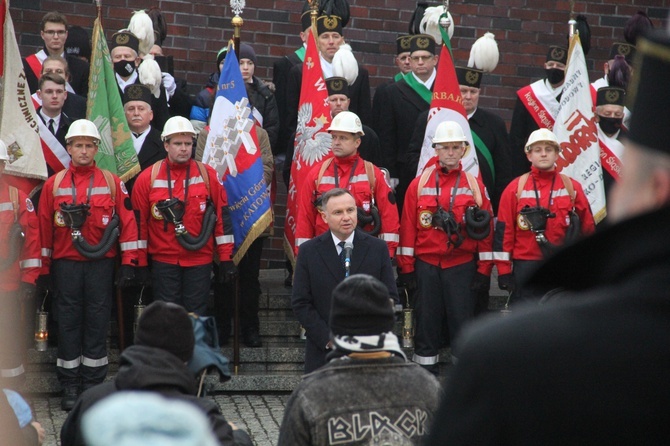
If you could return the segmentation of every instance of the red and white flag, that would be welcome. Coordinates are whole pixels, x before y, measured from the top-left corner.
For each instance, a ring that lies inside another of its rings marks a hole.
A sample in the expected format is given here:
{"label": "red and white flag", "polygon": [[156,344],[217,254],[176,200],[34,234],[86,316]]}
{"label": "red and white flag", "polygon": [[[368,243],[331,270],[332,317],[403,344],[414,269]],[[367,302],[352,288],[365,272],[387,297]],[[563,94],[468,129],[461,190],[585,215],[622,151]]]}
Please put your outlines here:
{"label": "red and white flag", "polygon": [[23,68],[7,0],[0,0],[0,22],[2,29],[0,40],[0,137],[7,147],[9,160],[4,172],[12,177],[5,178],[8,182],[18,187],[29,195],[38,190],[42,183],[47,177],[47,169],[41,146],[38,130],[38,118],[33,104]]}
{"label": "red and white flag", "polygon": [[426,165],[435,155],[435,151],[432,146],[432,141],[438,124],[445,121],[455,121],[460,125],[470,145],[470,149],[461,161],[463,169],[475,176],[479,176],[479,167],[472,135],[460,92],[460,88],[453,61],[448,34],[440,27],[442,34],[443,42],[438,63],[436,77],[434,82],[433,91],[429,114],[418,166],[417,175],[421,173]]}
{"label": "red and white flag", "polygon": [[284,235],[284,248],[289,259],[294,263],[295,233],[297,218],[297,195],[302,185],[302,181],[312,167],[331,155],[331,136],[327,131],[331,122],[331,118],[326,85],[323,76],[318,50],[313,35],[313,31],[310,27],[302,70],[301,89],[298,112],[297,125],[294,146],[294,153],[288,190]]}
{"label": "red and white flag", "polygon": [[589,78],[584,54],[579,37],[577,34],[571,36],[565,79],[558,113],[553,130],[560,144],[562,151],[557,162],[557,170],[573,178],[581,184],[588,199],[596,223],[601,221],[606,215],[606,205],[597,127],[595,123]]}

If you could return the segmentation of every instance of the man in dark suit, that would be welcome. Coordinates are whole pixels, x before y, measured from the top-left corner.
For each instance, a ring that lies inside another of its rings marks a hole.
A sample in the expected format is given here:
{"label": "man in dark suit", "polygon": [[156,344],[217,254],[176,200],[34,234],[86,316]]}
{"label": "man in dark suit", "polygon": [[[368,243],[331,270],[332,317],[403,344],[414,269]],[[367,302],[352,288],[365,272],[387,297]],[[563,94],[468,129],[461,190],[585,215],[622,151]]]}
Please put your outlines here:
{"label": "man in dark suit", "polygon": [[85,97],[88,91],[89,69],[89,64],[76,57],[67,55],[64,50],[66,41],[68,34],[68,25],[66,17],[61,13],[56,11],[52,11],[44,15],[41,24],[41,30],[40,35],[44,43],[44,47],[36,53],[22,59],[23,66],[27,81],[31,94],[36,92],[38,88],[38,82],[41,75],[41,68],[44,61],[48,56],[58,56],[66,58],[70,67],[71,77],[68,81],[68,91],[71,93],[76,93]]}
{"label": "man in dark suit", "polygon": [[[86,119],[87,97],[68,91],[62,111],[72,120],[82,119]],[[42,68],[42,75],[49,73],[56,74],[62,77],[67,81],[71,80],[71,75],[69,70],[69,66],[65,58],[58,56],[49,56],[43,61]],[[33,95],[34,99],[37,95],[37,94]]]}
{"label": "man in dark suit", "polygon": [[[335,73],[336,69],[332,63],[336,51],[346,51],[339,48],[346,43],[342,34],[344,20],[336,16],[323,16],[317,18],[317,34],[316,38],[320,56],[320,62],[324,79],[334,76],[342,76],[344,73]],[[369,124],[371,117],[371,101],[369,77],[369,71],[358,63],[358,75],[353,83],[349,87],[349,93],[350,101],[349,110],[358,115],[363,123]],[[286,98],[286,124],[291,134],[296,130],[299,101],[301,91],[302,73],[302,64],[297,64],[291,70],[288,75]],[[289,146],[293,141],[288,141]]]}
{"label": "man in dark suit", "polygon": [[615,184],[608,205],[612,226],[558,253],[544,264],[531,279],[531,284],[560,288],[545,305],[516,310],[511,315],[471,326],[461,337],[459,360],[446,384],[441,406],[431,430],[430,445],[470,445],[665,444],[670,435],[667,413],[670,389],[667,373],[670,366],[670,305],[668,298],[670,286],[670,148],[667,138],[670,115],[664,112],[670,105],[670,85],[666,82],[670,64],[670,35],[663,31],[638,40],[638,62],[634,78],[631,123],[625,147],[621,180]]}
{"label": "man in dark suit", "polygon": [[133,143],[137,154],[141,169],[143,170],[166,157],[166,153],[160,136],[160,132],[151,126],[151,121],[153,118],[153,113],[151,105],[152,99],[151,92],[148,87],[141,84],[132,84],[127,87],[123,96],[124,110],[127,121],[132,134]]}
{"label": "man in dark suit", "polygon": [[407,187],[417,173],[408,168],[407,161],[407,156],[409,145],[419,113],[429,110],[435,78],[438,58],[435,54],[436,46],[434,38],[428,35],[415,35],[410,39],[411,65],[412,71],[396,82],[385,89],[383,97],[377,102],[379,109],[373,112],[378,118],[378,126],[376,130],[379,136],[381,146],[387,160],[385,165],[389,166],[391,176],[399,180],[396,192],[399,212],[402,212],[402,205]]}
{"label": "man in dark suit", "polygon": [[63,107],[68,94],[65,79],[58,74],[47,73],[40,78],[36,95],[43,104],[37,110],[38,115],[44,125],[39,125],[40,136],[48,148],[43,148],[49,176],[69,165],[69,156],[65,148],[65,136],[72,121],[63,111]]}
{"label": "man in dark suit", "polygon": [[[337,188],[324,193],[322,197],[323,212],[322,217],[329,227],[329,231],[301,245],[294,273],[292,304],[294,313],[306,331],[305,366],[305,374],[313,371],[326,363],[326,356],[332,347],[329,324],[332,290],[349,274],[368,274],[379,279],[386,285],[393,300],[398,303],[398,295],[391,263],[386,243],[380,239],[368,235],[356,228],[357,222],[357,209],[355,199],[348,190]],[[346,247],[349,242],[353,245],[350,256],[350,266],[346,265]]]}

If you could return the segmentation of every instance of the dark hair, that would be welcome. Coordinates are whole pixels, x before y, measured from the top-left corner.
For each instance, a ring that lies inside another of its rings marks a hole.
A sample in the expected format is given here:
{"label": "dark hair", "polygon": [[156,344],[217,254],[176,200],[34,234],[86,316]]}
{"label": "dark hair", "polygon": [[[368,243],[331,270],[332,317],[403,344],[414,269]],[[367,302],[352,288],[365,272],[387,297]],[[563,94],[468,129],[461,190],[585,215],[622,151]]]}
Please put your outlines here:
{"label": "dark hair", "polygon": [[334,188],[324,193],[321,197],[321,206],[323,210],[326,206],[328,201],[332,198],[341,196],[345,195],[349,195],[354,198],[352,194],[349,190],[342,188]]}
{"label": "dark hair", "polygon": [[55,83],[59,85],[65,86],[66,82],[64,78],[58,74],[52,73],[46,73],[40,77],[40,79],[38,82],[38,89],[41,90],[44,83],[48,81],[54,82]]}
{"label": "dark hair", "polygon": [[67,31],[68,27],[68,23],[66,17],[61,13],[57,11],[53,11],[44,15],[41,21],[41,31],[44,31],[47,22],[56,23],[64,24]]}

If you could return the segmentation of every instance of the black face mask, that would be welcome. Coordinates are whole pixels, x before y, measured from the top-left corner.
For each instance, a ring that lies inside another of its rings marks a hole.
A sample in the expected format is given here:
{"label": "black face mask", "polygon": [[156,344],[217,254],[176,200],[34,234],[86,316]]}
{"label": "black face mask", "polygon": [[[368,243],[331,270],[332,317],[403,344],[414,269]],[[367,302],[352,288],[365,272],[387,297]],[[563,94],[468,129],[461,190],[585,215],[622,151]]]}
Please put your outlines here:
{"label": "black face mask", "polygon": [[134,62],[124,61],[126,60],[122,60],[114,63],[114,71],[122,77],[129,77],[135,71],[135,67]]}
{"label": "black face mask", "polygon": [[547,69],[545,70],[548,81],[553,85],[561,83],[564,79],[565,78],[565,74],[564,70],[562,70],[555,68],[551,68],[553,69]]}
{"label": "black face mask", "polygon": [[612,135],[621,129],[622,123],[623,118],[605,117],[598,115],[599,119],[599,123],[600,127],[605,134]]}

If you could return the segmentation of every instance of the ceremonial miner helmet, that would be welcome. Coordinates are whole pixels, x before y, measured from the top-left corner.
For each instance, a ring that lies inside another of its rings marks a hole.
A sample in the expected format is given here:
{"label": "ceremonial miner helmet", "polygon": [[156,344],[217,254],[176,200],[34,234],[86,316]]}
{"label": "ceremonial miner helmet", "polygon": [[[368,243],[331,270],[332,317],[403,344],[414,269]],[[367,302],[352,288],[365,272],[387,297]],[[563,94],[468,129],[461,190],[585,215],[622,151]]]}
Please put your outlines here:
{"label": "ceremonial miner helmet", "polygon": [[469,143],[461,127],[457,122],[451,121],[444,121],[439,124],[436,129],[435,134],[432,140],[433,146],[443,143],[456,142],[462,142]]}
{"label": "ceremonial miner helmet", "polygon": [[65,137],[66,142],[69,143],[71,139],[78,136],[89,137],[93,138],[98,145],[101,139],[101,138],[98,130],[94,123],[86,119],[80,119],[75,121],[71,124]]}
{"label": "ceremonial miner helmet", "polygon": [[335,131],[339,131],[353,133],[362,136],[365,134],[362,128],[362,124],[359,117],[355,113],[347,111],[342,111],[334,118],[330,127],[328,131],[330,132]]}
{"label": "ceremonial miner helmet", "polygon": [[538,142],[549,142],[553,144],[556,148],[556,149],[560,150],[560,145],[554,133],[546,128],[535,130],[535,131],[531,133],[525,146],[525,152],[529,153],[532,145]]}
{"label": "ceremonial miner helmet", "polygon": [[167,140],[171,136],[177,134],[186,133],[190,134],[195,138],[196,133],[190,121],[182,116],[176,116],[169,119],[165,124],[161,137],[163,141]]}

